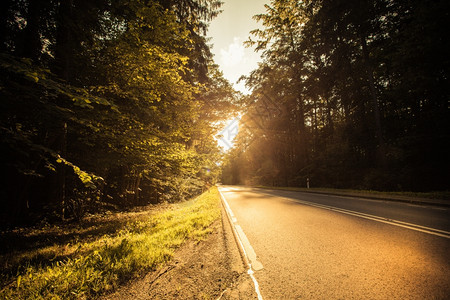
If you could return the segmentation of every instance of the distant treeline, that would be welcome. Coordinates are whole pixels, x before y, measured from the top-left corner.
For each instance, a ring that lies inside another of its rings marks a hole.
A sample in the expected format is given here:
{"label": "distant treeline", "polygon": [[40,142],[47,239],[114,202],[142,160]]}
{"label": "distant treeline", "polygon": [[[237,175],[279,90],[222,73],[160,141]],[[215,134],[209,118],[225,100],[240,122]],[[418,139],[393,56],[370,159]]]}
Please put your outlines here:
{"label": "distant treeline", "polygon": [[450,40],[447,35],[450,24],[450,0],[335,0],[313,1],[273,0],[264,13],[255,17],[263,26],[263,30],[255,30],[247,43],[263,54],[263,62],[244,80],[254,90],[247,100],[247,112],[242,118],[237,149],[231,152],[223,173],[223,183],[245,183],[282,186],[305,186],[308,178],[312,187],[322,187],[425,191],[434,190],[448,190],[450,186],[450,116],[449,111],[450,89]]}
{"label": "distant treeline", "polygon": [[217,162],[220,156],[213,134],[216,130],[212,125],[225,116],[223,112],[232,110],[235,93],[214,64],[205,34],[209,21],[218,14],[221,2],[212,0],[163,0],[159,1],[121,0],[2,0],[0,6],[0,133],[1,169],[3,174],[0,189],[0,225],[12,225],[20,223],[65,218],[81,218],[86,211],[96,209],[106,203],[118,207],[140,205],[165,201],[176,201],[195,194],[216,180],[218,173]]}

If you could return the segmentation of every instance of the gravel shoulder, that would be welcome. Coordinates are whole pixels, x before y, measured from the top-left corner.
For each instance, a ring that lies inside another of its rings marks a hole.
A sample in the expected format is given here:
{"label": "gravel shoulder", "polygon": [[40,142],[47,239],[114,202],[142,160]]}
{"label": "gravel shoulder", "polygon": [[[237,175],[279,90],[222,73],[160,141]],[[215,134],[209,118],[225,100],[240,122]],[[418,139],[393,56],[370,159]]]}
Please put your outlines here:
{"label": "gravel shoulder", "polygon": [[111,294],[106,295],[100,299],[126,300],[157,299],[257,299],[252,282],[245,269],[225,213],[222,208],[222,218],[212,224],[213,232],[203,240],[199,241],[190,240],[177,250],[172,260],[167,265],[156,271],[145,274],[127,283]]}

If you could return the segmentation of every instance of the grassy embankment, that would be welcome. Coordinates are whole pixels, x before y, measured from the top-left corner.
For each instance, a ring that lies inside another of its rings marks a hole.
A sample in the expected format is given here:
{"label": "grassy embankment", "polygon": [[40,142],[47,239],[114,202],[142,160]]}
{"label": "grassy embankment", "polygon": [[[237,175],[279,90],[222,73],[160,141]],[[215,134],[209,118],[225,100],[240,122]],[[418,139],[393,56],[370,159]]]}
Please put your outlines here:
{"label": "grassy embankment", "polygon": [[[101,228],[90,227],[88,231],[98,233],[85,236],[81,233],[73,232],[81,228],[64,229],[57,227],[57,236],[68,235],[77,237],[67,242],[50,245],[41,245],[36,249],[30,249],[18,253],[16,257],[9,254],[9,272],[2,274],[2,288],[0,292],[0,299],[62,299],[89,298],[113,290],[121,283],[147,271],[155,270],[171,259],[175,249],[189,238],[201,239],[211,232],[210,226],[220,215],[220,204],[217,190],[214,186],[211,190],[192,200],[177,204],[169,205],[165,209],[154,210],[120,218],[110,220],[108,234],[99,234]],[[30,235],[38,236],[44,232],[38,233],[34,232]],[[55,228],[47,228],[50,232],[55,232]],[[4,270],[5,262],[1,262]],[[3,261],[8,255],[3,255]],[[16,271],[12,271],[11,263],[13,267]]]}
{"label": "grassy embankment", "polygon": [[413,201],[420,199],[427,200],[425,199],[437,200],[441,200],[445,202],[450,202],[450,191],[422,192],[387,192],[368,190],[339,189],[325,188],[312,188],[284,187],[256,186],[260,188],[299,191],[321,193],[326,193],[338,195],[359,196],[364,196],[373,198],[386,199],[395,199],[408,201],[409,200]]}

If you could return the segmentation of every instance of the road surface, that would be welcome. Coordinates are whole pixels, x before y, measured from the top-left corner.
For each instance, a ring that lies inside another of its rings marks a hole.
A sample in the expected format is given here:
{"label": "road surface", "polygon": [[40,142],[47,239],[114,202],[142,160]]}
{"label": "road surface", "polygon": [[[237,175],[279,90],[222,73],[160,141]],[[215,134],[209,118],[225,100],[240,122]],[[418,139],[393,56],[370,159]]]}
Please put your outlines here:
{"label": "road surface", "polygon": [[306,193],[232,186],[221,186],[220,190],[235,217],[234,223],[243,233],[251,249],[256,255],[252,264],[262,266],[254,273],[263,299],[450,299],[450,221],[448,208],[422,206],[398,203]]}

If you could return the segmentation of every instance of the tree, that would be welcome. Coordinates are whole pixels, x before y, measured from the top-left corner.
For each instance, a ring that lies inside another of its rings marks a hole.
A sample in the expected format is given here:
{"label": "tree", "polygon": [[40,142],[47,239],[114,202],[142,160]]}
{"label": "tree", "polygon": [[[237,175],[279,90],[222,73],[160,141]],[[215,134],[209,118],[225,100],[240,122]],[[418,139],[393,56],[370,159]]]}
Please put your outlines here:
{"label": "tree", "polygon": [[[2,164],[8,178],[2,190],[2,210],[5,222],[34,221],[47,217],[81,218],[86,209],[93,209],[107,202],[122,206],[139,205],[161,201],[176,201],[198,193],[206,183],[213,183],[218,175],[219,151],[214,141],[215,124],[235,102],[236,94],[208,57],[209,50],[203,33],[210,19],[217,14],[220,3],[216,1],[112,1],[96,1],[73,0],[69,1],[8,1],[3,4],[5,8],[1,30],[6,33],[2,38],[0,90],[2,97],[0,127],[2,131]],[[30,36],[35,39],[29,49],[21,47]],[[198,45],[204,50],[195,50]]]}
{"label": "tree", "polygon": [[[443,54],[449,47],[442,31],[448,21],[444,14],[449,4],[443,1],[434,2],[374,0],[360,1],[273,1],[266,8],[266,13],[255,17],[266,27],[255,31],[247,43],[263,53],[264,62],[245,80],[253,90],[248,110],[264,102],[262,94],[268,96],[283,113],[271,116],[267,127],[275,130],[269,134],[266,129],[257,129],[250,147],[239,149],[252,159],[254,167],[248,177],[252,178],[270,162],[274,171],[274,184],[303,186],[309,177],[315,184],[324,186],[381,189],[407,189],[416,190],[447,189],[449,185],[442,180],[449,164],[448,147],[448,107],[448,58]],[[273,150],[261,156],[253,144],[260,148]]]}

